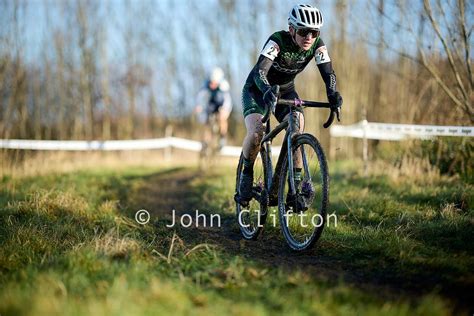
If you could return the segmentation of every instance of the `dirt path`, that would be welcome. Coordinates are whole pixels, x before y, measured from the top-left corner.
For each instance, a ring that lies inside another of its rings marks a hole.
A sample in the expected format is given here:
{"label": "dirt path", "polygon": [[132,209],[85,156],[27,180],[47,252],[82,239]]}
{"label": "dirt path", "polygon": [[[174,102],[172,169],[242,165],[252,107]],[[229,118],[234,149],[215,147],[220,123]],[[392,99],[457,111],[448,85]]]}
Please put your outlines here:
{"label": "dirt path", "polygon": [[[364,291],[368,291],[375,296],[385,300],[393,300],[406,299],[414,301],[421,295],[431,293],[435,287],[442,285],[438,279],[413,279],[396,277],[386,273],[366,271],[354,266],[349,262],[344,262],[340,259],[320,254],[317,247],[310,253],[295,253],[288,248],[280,234],[264,232],[258,241],[246,241],[241,238],[233,214],[221,214],[221,227],[207,228],[201,226],[197,228],[193,226],[180,230],[180,236],[186,244],[192,245],[204,242],[217,245],[222,249],[232,255],[238,255],[250,258],[266,266],[277,267],[290,270],[299,269],[306,272],[316,282],[322,281],[337,284],[341,279],[346,283]],[[175,209],[178,215],[188,214],[193,215],[202,192],[193,192],[192,181],[197,180],[200,175],[195,170],[179,168],[148,176],[144,185],[134,191],[133,203],[151,211],[152,217],[159,218],[158,223],[171,223],[171,211]],[[443,286],[440,295],[452,301],[458,308],[471,309],[474,298],[474,290],[470,288],[450,288]]]}

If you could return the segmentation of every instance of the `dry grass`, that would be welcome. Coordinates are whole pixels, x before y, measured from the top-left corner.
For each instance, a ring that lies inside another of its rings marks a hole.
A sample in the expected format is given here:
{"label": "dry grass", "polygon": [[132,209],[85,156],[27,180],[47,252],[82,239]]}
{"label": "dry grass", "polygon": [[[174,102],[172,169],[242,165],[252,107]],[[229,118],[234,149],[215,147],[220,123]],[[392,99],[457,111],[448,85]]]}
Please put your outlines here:
{"label": "dry grass", "polygon": [[[114,169],[120,169],[132,167],[169,167],[177,165],[184,166],[198,166],[199,158],[198,153],[181,150],[173,149],[168,153],[163,150],[149,150],[102,152],[59,152],[61,151],[23,152],[18,155],[4,152],[0,152],[0,177],[6,176],[15,177],[46,175],[52,173],[62,173],[94,168],[103,167]],[[230,165],[235,165],[238,158],[232,157],[223,157],[219,159],[219,164]]]}
{"label": "dry grass", "polygon": [[7,208],[16,210],[19,212],[29,212],[33,211],[37,214],[44,214],[60,216],[67,214],[67,213],[82,216],[88,216],[89,204],[85,198],[70,192],[60,192],[52,190],[41,190],[33,192],[24,200],[9,202]]}
{"label": "dry grass", "polygon": [[120,236],[119,230],[115,227],[107,232],[106,234],[102,235],[95,236],[91,242],[93,250],[97,253],[105,255],[112,258],[126,258],[130,256],[134,253],[138,253],[141,249],[140,245],[137,240],[126,236]]}
{"label": "dry grass", "polygon": [[369,176],[374,176],[385,175],[395,182],[410,179],[414,181],[432,184],[444,177],[447,177],[441,175],[439,169],[432,165],[430,163],[427,158],[422,158],[412,157],[405,155],[402,159],[394,163],[390,163],[383,160],[372,161],[369,165]]}

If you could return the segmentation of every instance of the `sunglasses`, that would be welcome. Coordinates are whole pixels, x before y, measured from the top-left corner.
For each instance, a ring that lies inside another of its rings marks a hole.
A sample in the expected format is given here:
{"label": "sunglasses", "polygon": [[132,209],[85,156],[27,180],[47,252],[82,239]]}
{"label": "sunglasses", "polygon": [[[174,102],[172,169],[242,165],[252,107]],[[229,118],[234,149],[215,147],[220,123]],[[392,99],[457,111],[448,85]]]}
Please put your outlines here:
{"label": "sunglasses", "polygon": [[319,30],[309,29],[299,29],[295,31],[299,36],[304,37],[305,37],[309,34],[311,34],[312,38],[316,38],[319,37],[320,33],[320,31]]}

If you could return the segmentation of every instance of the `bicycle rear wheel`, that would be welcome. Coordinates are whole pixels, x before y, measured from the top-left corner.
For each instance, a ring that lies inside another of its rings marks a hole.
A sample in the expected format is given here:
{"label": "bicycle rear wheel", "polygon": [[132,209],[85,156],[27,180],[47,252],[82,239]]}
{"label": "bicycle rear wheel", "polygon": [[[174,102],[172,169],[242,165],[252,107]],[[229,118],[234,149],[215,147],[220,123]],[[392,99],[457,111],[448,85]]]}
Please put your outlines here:
{"label": "bicycle rear wheel", "polygon": [[323,150],[316,138],[309,134],[301,134],[295,138],[292,145],[293,157],[300,151],[302,155],[303,166],[301,177],[301,182],[297,184],[296,191],[296,196],[289,202],[287,196],[289,190],[288,165],[288,157],[285,156],[282,167],[279,184],[278,200],[278,204],[280,224],[285,238],[289,246],[294,250],[301,251],[311,248],[321,235],[325,224],[327,210],[329,199],[329,179],[327,163]]}
{"label": "bicycle rear wheel", "polygon": [[202,147],[201,150],[199,154],[199,170],[202,171],[207,171],[210,167],[211,148],[210,148],[208,143],[204,141],[201,143]]}
{"label": "bicycle rear wheel", "polygon": [[[244,206],[236,200],[236,210],[237,222],[243,237],[249,240],[256,240],[262,231],[267,217],[268,199],[268,193],[266,187],[266,170],[267,166],[266,155],[264,151],[261,151],[257,157],[254,164],[253,193],[253,198]],[[243,166],[243,154],[241,154],[236,173],[236,186],[235,193],[238,197],[240,179]]]}
{"label": "bicycle rear wheel", "polygon": [[219,141],[220,141],[219,124],[216,114],[211,114],[208,119],[208,121],[204,127],[204,134],[202,144],[202,148],[200,152],[199,159],[199,171],[206,171],[217,165],[220,148]]}

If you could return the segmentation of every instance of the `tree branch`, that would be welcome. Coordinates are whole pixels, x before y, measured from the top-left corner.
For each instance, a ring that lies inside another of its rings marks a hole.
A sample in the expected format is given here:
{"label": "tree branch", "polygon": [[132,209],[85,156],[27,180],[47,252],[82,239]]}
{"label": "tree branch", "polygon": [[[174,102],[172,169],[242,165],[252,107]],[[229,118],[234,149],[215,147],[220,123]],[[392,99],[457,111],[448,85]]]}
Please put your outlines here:
{"label": "tree branch", "polygon": [[474,83],[470,53],[470,44],[469,40],[470,34],[469,35],[466,28],[465,7],[465,0],[458,0],[458,5],[460,13],[459,20],[462,42],[463,42],[465,59],[466,64],[468,73],[468,79],[469,79],[471,94],[474,89]]}
{"label": "tree branch", "polygon": [[419,51],[421,58],[422,65],[427,69],[436,81],[441,87],[452,101],[459,107],[464,108],[464,110],[469,116],[470,121],[474,123],[474,117],[470,105],[466,103],[468,102],[463,102],[457,98],[441,78],[436,72],[433,66],[431,65],[427,62],[425,54],[421,48],[421,46],[419,46]]}
{"label": "tree branch", "polygon": [[468,100],[468,95],[460,77],[457,69],[454,62],[451,51],[445,39],[442,35],[437,22],[435,21],[429,0],[424,0],[424,5],[425,11],[434,29],[444,48],[448,58],[449,63],[455,76],[458,85],[463,95],[464,99]]}

